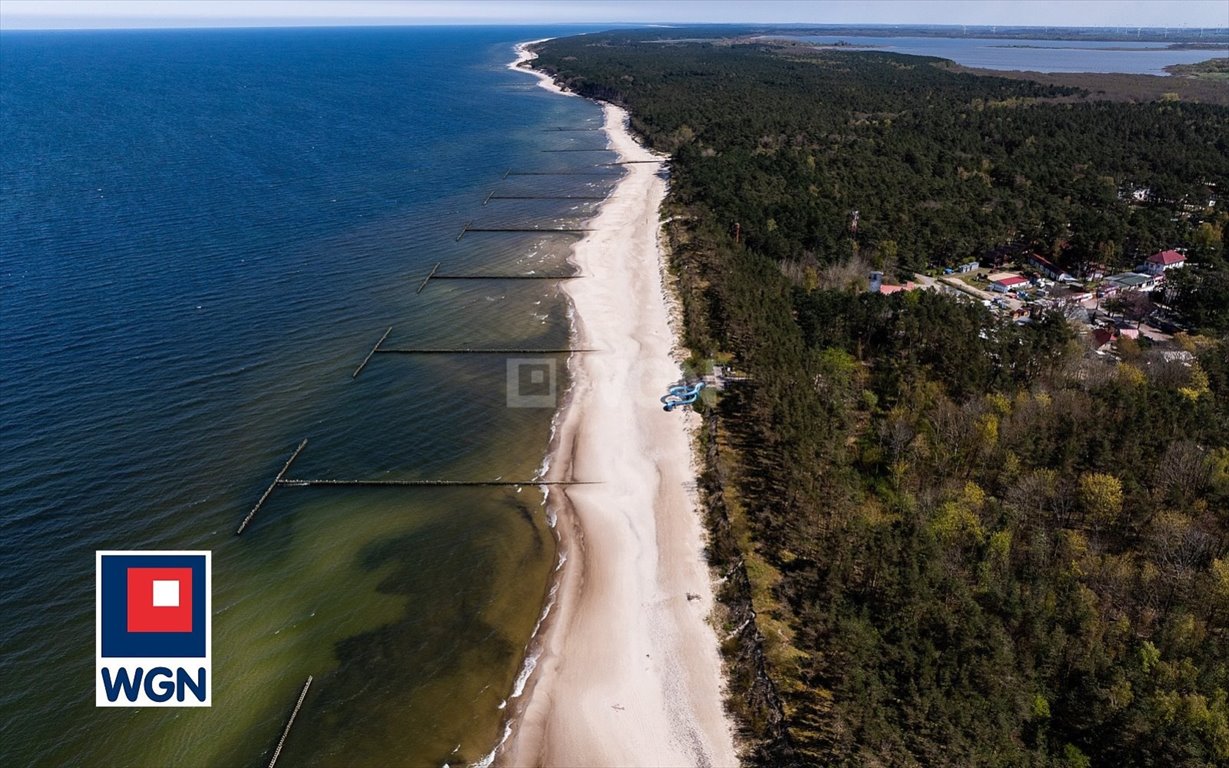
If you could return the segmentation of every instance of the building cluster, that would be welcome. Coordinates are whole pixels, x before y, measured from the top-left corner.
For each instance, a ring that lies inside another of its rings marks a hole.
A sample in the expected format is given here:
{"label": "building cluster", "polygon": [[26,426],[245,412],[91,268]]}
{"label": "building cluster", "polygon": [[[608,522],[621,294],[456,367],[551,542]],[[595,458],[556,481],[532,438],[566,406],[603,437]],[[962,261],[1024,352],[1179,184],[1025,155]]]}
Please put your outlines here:
{"label": "building cluster", "polygon": [[[1121,338],[1138,338],[1142,335],[1154,339],[1162,339],[1178,328],[1173,323],[1157,318],[1148,295],[1163,286],[1168,273],[1184,267],[1187,259],[1183,253],[1171,249],[1152,254],[1133,271],[1113,274],[1098,265],[1089,265],[1078,279],[1046,257],[1033,253],[1016,258],[1014,266],[992,257],[988,260],[1002,265],[994,269],[983,269],[977,260],[949,268],[937,280],[918,275],[902,284],[886,283],[881,272],[870,273],[870,291],[884,295],[915,290],[939,290],[980,301],[993,310],[1008,314],[1018,322],[1029,322],[1035,309],[1058,309],[1074,324],[1086,331],[1094,349],[1102,350]],[[1144,323],[1147,318],[1156,325]]]}

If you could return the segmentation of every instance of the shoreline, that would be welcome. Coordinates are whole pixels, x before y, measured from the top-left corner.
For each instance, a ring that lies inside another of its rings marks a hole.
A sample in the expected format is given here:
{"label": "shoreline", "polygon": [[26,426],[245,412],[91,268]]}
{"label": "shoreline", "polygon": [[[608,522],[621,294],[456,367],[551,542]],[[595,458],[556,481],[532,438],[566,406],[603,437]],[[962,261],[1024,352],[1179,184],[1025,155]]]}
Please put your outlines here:
{"label": "shoreline", "polygon": [[[591,279],[562,286],[570,302],[573,342],[606,352],[568,357],[571,386],[554,422],[552,444],[544,465],[544,479],[601,479],[600,486],[576,486],[548,496],[548,514],[553,516],[559,558],[537,630],[528,645],[519,680],[523,695],[511,697],[501,743],[478,765],[736,765],[733,729],[723,707],[724,678],[716,634],[707,621],[714,603],[711,575],[704,555],[705,535],[694,490],[698,466],[693,451],[698,418],[693,413],[664,413],[656,400],[680,374],[677,331],[665,285],[665,264],[659,240],[659,211],[667,189],[656,164],[631,164],[589,224],[596,230],[576,243],[569,260]],[[639,145],[628,131],[625,110],[602,104],[608,144],[624,160],[662,159]],[[548,92],[572,96],[546,75],[523,66],[537,40],[518,44],[510,69],[532,74]]]}

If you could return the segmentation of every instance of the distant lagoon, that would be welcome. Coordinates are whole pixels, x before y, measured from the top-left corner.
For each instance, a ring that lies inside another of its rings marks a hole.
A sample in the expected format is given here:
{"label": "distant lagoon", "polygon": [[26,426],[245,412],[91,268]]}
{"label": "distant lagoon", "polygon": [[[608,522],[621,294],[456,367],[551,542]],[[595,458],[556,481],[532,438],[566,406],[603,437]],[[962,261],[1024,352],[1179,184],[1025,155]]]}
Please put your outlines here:
{"label": "distant lagoon", "polygon": [[1165,67],[1177,64],[1191,64],[1229,55],[1229,48],[1200,50],[1172,49],[1159,42],[1090,41],[970,38],[829,36],[823,35],[773,35],[823,45],[847,44],[841,47],[846,50],[880,50],[886,52],[941,57],[965,66],[998,70],[1021,70],[1045,72],[1089,72],[1166,75]]}

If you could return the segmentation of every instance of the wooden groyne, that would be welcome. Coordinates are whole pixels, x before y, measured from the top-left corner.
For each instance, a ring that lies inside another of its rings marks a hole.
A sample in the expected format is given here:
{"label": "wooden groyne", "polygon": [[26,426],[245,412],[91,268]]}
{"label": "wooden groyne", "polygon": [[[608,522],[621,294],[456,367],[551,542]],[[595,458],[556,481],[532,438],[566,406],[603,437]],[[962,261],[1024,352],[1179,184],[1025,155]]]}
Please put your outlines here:
{"label": "wooden groyne", "polygon": [[505,233],[529,232],[548,233],[581,233],[597,231],[589,228],[560,228],[538,227],[473,227],[467,223],[455,239],[458,243],[468,232]]}
{"label": "wooden groyne", "polygon": [[238,527],[235,533],[236,536],[241,535],[245,530],[276,487],[281,483],[283,477],[308,443],[308,439],[304,438],[292,454],[283,467]]}
{"label": "wooden groyne", "polygon": [[268,768],[274,768],[292,728],[295,720],[301,709],[307,694],[313,682],[313,676],[309,675],[306,680],[302,688],[296,703],[288,719],[268,764]]}
{"label": "wooden groyne", "polygon": [[386,348],[378,350],[378,354],[516,354],[520,355],[547,354],[583,353],[590,353],[600,351],[596,349],[578,348],[482,348],[460,347],[449,347],[445,348]]}
{"label": "wooden groyne", "polygon": [[436,273],[440,265],[440,262],[436,262],[431,271],[423,280],[417,289],[415,294],[420,294],[426,286],[428,282]]}
{"label": "wooden groyne", "polygon": [[551,127],[543,129],[543,131],[548,132],[586,131],[588,132],[605,130],[601,127]]}
{"label": "wooden groyne", "polygon": [[486,199],[483,204],[484,206],[491,200],[603,200],[607,197],[603,195],[499,195],[492,193]]}
{"label": "wooden groyne", "polygon": [[[549,273],[541,274],[446,274],[438,273],[433,270],[432,274],[427,277],[433,281],[448,280],[544,280],[557,281],[579,279],[583,275],[573,274],[553,274]],[[351,377],[356,377],[370,358],[378,350],[379,344],[375,347]],[[420,293],[427,281],[425,279],[417,292]]]}
{"label": "wooden groyne", "polygon": [[[517,480],[507,480],[500,478],[487,480],[439,479],[391,479],[387,478],[355,479],[286,478],[287,471],[309,442],[305,437],[300,443],[269,486],[236,530],[236,535],[241,535],[270,496],[275,488],[338,487],[504,487],[586,485],[601,483],[600,481],[562,480],[556,481],[539,479]],[[527,353],[537,353],[587,351],[597,350],[564,350],[516,350]],[[453,350],[379,350],[383,352],[444,352]],[[504,350],[475,350],[465,349],[454,351],[469,352],[495,352]],[[293,714],[282,737],[283,743],[293,721]],[[299,706],[311,681],[310,676],[300,697]]]}
{"label": "wooden groyne", "polygon": [[546,227],[467,227],[466,232],[557,232],[570,233],[591,232],[596,230],[589,228],[584,228],[566,227],[562,228]]}
{"label": "wooden groyne", "polygon": [[390,326],[375,344],[371,350],[352,374],[352,379],[355,379],[364,369],[374,354],[376,354],[379,348],[389,335],[394,327]]}
{"label": "wooden groyne", "polygon": [[598,484],[598,481],[558,481],[536,480],[436,480],[362,479],[351,480],[341,479],[290,479],[281,481],[282,485],[289,487],[489,487],[522,486],[558,486]]}
{"label": "wooden groyne", "polygon": [[626,160],[600,164],[602,166],[618,166],[630,164],[651,163],[663,163],[667,161],[664,159],[655,159],[651,160]]}
{"label": "wooden groyne", "polygon": [[511,176],[595,176],[606,177],[614,179],[619,178],[617,174],[599,171],[514,171],[508,170],[503,177],[505,179]]}
{"label": "wooden groyne", "polygon": [[560,280],[579,279],[582,275],[570,274],[436,274],[434,280]]}

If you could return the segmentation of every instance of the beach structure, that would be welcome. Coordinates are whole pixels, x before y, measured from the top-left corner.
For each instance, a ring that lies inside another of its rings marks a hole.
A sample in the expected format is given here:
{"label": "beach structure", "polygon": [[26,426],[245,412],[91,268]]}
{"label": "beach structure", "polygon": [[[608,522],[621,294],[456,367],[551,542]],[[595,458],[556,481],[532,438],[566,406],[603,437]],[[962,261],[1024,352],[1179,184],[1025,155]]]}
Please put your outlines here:
{"label": "beach structure", "polygon": [[441,263],[437,262],[416,289],[416,294],[421,293],[432,279],[439,280],[568,280],[578,278],[582,275],[562,273],[527,273],[517,274],[509,273],[501,274],[497,273],[473,274],[443,274],[437,273]]}
{"label": "beach structure", "polygon": [[267,502],[277,487],[295,488],[316,487],[385,487],[412,488],[435,487],[505,487],[591,485],[599,481],[557,480],[546,480],[537,478],[526,480],[506,480],[501,477],[493,479],[408,479],[386,478],[362,479],[295,479],[286,477],[291,466],[309,443],[306,437],[299,444],[268,487],[242,521],[235,532],[236,537],[242,535],[251,524],[260,510]]}
{"label": "beach structure", "polygon": [[660,400],[663,404],[663,410],[670,412],[677,407],[694,404],[699,397],[701,392],[705,387],[705,381],[699,381],[693,384],[684,383],[670,386],[666,395],[662,396]]}
{"label": "beach structure", "polygon": [[525,233],[529,232],[544,233],[586,233],[594,230],[587,228],[579,228],[521,227],[475,227],[467,223],[455,239],[459,242],[469,232],[483,232],[506,233],[518,232]]}
{"label": "beach structure", "polygon": [[[601,351],[595,348],[576,348],[570,347],[548,348],[490,347],[461,346],[457,347],[384,347],[383,345],[394,327],[390,326],[377,341],[352,374],[352,379],[356,379],[376,354],[425,355],[455,354],[516,355],[535,355],[589,353]],[[567,279],[565,278],[551,277],[546,279]]]}
{"label": "beach structure", "polygon": [[235,532],[237,536],[243,533],[269,498],[274,490],[280,483],[290,467],[307,445],[308,441],[305,437],[288,459],[281,470],[240,524]]}
{"label": "beach structure", "polygon": [[274,768],[279,758],[292,727],[301,709],[313,682],[313,676],[309,675],[301,689],[300,693],[294,706],[288,718],[268,764],[268,768]]}
{"label": "beach structure", "polygon": [[516,194],[508,195],[501,195],[491,192],[484,200],[482,204],[485,207],[491,200],[571,200],[598,201],[606,199],[606,195],[538,195],[534,194],[520,195]]}
{"label": "beach structure", "polygon": [[503,179],[514,176],[589,176],[606,177],[614,179],[619,178],[618,174],[602,171],[517,171],[510,169],[504,173]]}

